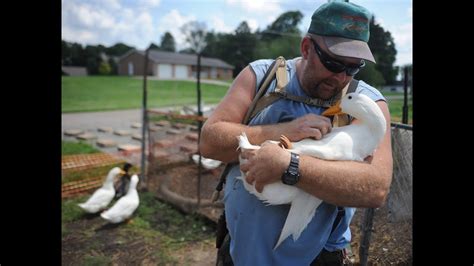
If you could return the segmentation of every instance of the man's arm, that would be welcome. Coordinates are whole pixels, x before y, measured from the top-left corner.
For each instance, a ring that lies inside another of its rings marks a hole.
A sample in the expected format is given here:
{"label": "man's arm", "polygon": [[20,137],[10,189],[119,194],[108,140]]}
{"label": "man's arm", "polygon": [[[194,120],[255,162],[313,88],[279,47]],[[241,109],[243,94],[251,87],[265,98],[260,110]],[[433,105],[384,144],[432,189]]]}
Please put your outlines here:
{"label": "man's arm", "polygon": [[[327,161],[304,155],[300,157],[300,170],[301,176],[297,186],[302,189],[326,202],[340,206],[355,207],[378,207],[382,206],[388,194],[391,182],[393,166],[391,144],[390,116],[387,104],[383,101],[376,102],[383,112],[387,122],[387,131],[377,150],[363,162],[349,161]],[[290,157],[289,152],[282,149],[276,145],[269,143],[265,143],[260,150],[243,152],[243,157],[249,159],[247,163],[241,165],[241,170],[247,172],[246,177],[247,182],[252,183],[255,179],[257,191],[261,191],[266,184],[279,181],[283,173],[289,165]]]}
{"label": "man's arm", "polygon": [[267,140],[279,140],[280,135],[284,134],[292,141],[297,141],[309,137],[313,137],[319,139],[325,134],[329,132],[331,128],[330,120],[328,118],[311,114],[301,117],[290,122],[271,125],[248,126],[241,123],[254,98],[256,89],[255,87],[256,79],[254,72],[248,66],[241,71],[234,81],[226,95],[213,112],[204,125],[201,132],[200,149],[202,156],[227,162],[236,161],[238,157],[238,152],[236,149],[238,146],[237,136],[245,132],[249,140],[253,144],[258,145]]}

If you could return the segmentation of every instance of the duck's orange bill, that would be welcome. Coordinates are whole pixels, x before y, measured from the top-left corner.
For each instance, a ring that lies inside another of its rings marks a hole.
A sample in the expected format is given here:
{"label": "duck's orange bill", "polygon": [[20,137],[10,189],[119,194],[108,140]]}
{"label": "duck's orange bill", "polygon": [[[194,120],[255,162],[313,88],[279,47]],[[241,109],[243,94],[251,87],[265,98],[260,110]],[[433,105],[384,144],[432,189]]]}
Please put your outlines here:
{"label": "duck's orange bill", "polygon": [[340,102],[339,100],[336,104],[330,107],[321,114],[324,116],[332,116],[336,115],[343,114],[343,113],[340,107]]}

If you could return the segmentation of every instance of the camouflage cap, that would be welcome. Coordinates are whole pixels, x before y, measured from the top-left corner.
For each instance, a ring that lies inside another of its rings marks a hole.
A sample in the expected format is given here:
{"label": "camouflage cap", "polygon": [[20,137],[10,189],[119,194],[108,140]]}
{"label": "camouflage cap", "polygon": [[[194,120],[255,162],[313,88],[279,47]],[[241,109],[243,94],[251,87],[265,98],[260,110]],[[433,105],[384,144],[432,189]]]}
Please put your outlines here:
{"label": "camouflage cap", "polygon": [[321,36],[324,40],[329,50],[333,53],[340,56],[359,58],[368,60],[375,63],[375,60],[367,44],[369,37],[369,29],[371,14],[368,10],[363,7],[352,3],[340,1],[333,1],[322,5],[313,13],[311,23],[307,32]]}

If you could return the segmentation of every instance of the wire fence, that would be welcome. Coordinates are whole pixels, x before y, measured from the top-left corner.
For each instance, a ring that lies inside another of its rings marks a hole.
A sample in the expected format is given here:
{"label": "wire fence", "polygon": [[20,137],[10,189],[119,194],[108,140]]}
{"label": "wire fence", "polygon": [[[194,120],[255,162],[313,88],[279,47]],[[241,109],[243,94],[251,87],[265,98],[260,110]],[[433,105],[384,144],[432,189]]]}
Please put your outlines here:
{"label": "wire fence", "polygon": [[[204,118],[194,115],[186,115],[185,112],[177,113],[148,112],[149,122],[148,130],[149,144],[147,188],[151,191],[156,191],[158,197],[189,213],[197,212],[216,222],[223,208],[222,202],[213,203],[210,199],[219,179],[219,175],[223,168],[222,165],[214,169],[202,168],[201,175],[198,175],[198,164],[191,158],[198,153],[197,146],[198,141],[197,122]],[[412,258],[412,147],[412,127],[409,125],[392,123],[393,176],[389,194],[385,205],[377,209],[357,209],[351,224],[352,238],[351,246],[352,252],[352,260],[363,265],[410,265]]]}

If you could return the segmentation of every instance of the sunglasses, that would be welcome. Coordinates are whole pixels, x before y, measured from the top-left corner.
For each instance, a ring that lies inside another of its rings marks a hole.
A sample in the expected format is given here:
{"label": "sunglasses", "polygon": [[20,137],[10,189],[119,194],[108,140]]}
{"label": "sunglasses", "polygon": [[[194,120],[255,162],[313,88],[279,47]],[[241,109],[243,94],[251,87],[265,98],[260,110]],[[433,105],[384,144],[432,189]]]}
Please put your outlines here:
{"label": "sunglasses", "polygon": [[361,68],[365,67],[365,62],[363,59],[359,65],[353,65],[349,66],[331,58],[328,54],[323,51],[314,40],[310,38],[314,46],[314,48],[320,59],[325,68],[334,73],[340,73],[344,71],[345,71],[348,76],[353,76],[359,72]]}

